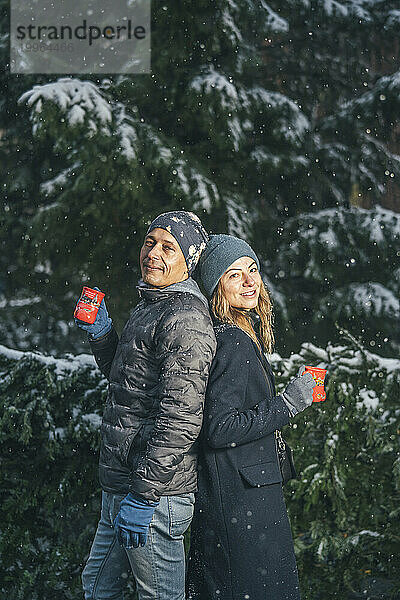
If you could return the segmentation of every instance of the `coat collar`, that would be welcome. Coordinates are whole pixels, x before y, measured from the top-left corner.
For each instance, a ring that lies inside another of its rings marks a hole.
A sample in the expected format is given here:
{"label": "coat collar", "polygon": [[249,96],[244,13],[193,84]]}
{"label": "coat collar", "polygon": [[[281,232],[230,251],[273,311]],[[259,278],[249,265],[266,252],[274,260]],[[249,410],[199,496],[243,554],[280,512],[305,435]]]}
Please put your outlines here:
{"label": "coat collar", "polygon": [[190,277],[182,282],[175,283],[163,288],[154,287],[147,284],[140,279],[136,287],[140,298],[148,302],[153,302],[168,298],[170,296],[179,292],[185,292],[193,294],[201,300],[204,305],[208,308],[208,302],[206,298],[202,293],[197,283]]}
{"label": "coat collar", "polygon": [[[256,353],[264,369],[269,375],[273,377],[273,372],[271,366],[264,353],[257,345],[249,335],[249,337],[254,347]],[[263,348],[259,335],[260,318],[257,312],[252,310],[250,311],[245,311],[247,316],[250,318],[253,328],[259,341],[261,347]],[[221,321],[215,317],[213,317],[214,328],[223,325],[237,328],[241,330],[248,335],[246,332],[236,325],[229,323],[225,323]]]}

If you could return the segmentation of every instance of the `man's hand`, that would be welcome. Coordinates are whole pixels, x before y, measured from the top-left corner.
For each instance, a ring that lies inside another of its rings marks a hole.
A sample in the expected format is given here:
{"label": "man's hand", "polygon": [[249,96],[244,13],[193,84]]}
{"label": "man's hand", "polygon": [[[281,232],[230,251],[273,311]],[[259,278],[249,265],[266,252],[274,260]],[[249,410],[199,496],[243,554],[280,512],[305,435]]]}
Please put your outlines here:
{"label": "man's hand", "polygon": [[151,502],[130,493],[129,493],[121,502],[119,511],[114,521],[114,525],[116,532],[117,538],[121,546],[127,549],[146,545],[148,528],[153,516],[154,511],[159,502]]}
{"label": "man's hand", "polygon": [[289,409],[291,416],[294,416],[308,407],[312,405],[313,399],[312,394],[316,383],[311,374],[308,372],[303,375],[305,367],[301,366],[296,377],[289,382],[281,396],[283,400]]}
{"label": "man's hand", "polygon": [[[94,340],[103,336],[111,330],[112,326],[112,319],[109,317],[107,309],[103,298],[101,303],[97,314],[94,323],[90,324],[75,318],[75,322],[77,326],[84,330],[88,332],[90,339]],[[95,290],[100,291],[98,287],[94,287]]]}

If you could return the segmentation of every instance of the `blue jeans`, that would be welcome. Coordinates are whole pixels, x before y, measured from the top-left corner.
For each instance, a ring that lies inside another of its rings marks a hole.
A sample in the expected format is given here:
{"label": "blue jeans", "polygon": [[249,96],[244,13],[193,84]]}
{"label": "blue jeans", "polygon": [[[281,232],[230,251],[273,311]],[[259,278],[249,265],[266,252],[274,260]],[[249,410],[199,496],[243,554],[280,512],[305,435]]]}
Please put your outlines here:
{"label": "blue jeans", "polygon": [[135,579],[139,600],[185,600],[185,559],[183,535],[189,526],[193,515],[194,503],[194,493],[189,493],[178,496],[163,496],[153,516],[145,546],[126,550],[119,545],[114,532],[113,522],[118,512],[120,503],[124,496],[103,492],[101,516],[88,560],[82,575],[83,588],[85,593],[85,600],[123,600],[123,592],[130,569]]}

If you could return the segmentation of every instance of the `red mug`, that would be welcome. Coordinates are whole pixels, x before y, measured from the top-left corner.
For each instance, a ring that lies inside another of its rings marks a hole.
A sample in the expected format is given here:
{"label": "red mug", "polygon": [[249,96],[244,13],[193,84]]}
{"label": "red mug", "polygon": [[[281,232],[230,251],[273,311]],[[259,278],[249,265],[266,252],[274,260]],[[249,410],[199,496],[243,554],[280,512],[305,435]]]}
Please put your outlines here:
{"label": "red mug", "polygon": [[313,390],[313,402],[320,402],[326,400],[326,394],[324,388],[324,381],[327,371],[326,369],[318,368],[310,366],[305,366],[305,372],[310,372],[312,375],[317,385]]}
{"label": "red mug", "polygon": [[101,302],[105,296],[105,294],[97,290],[84,286],[82,291],[81,296],[76,306],[74,313],[74,317],[79,320],[91,324],[93,324],[96,318],[98,311]]}

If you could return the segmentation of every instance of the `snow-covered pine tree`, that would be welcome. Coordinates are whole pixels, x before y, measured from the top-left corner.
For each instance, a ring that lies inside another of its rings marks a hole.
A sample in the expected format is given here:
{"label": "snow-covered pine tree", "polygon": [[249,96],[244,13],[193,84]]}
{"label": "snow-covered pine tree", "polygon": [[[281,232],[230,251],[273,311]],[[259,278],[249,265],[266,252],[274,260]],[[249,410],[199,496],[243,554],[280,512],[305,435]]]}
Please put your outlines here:
{"label": "snow-covered pine tree", "polygon": [[[0,346],[0,392],[2,399],[2,408],[0,416],[2,468],[0,488],[3,516],[0,543],[1,565],[0,569],[1,595],[18,599],[43,600],[58,597],[72,599],[81,597],[80,572],[94,534],[99,508],[100,492],[98,488],[97,471],[100,426],[106,383],[97,369],[91,355],[69,356],[58,360],[50,356],[20,352]],[[65,568],[69,562],[69,574]]]}
{"label": "snow-covered pine tree", "polygon": [[288,219],[281,236],[281,245],[286,249],[273,261],[268,261],[264,267],[275,274],[276,287],[280,292],[276,305],[281,339],[277,339],[277,346],[280,350],[297,346],[304,339],[313,340],[317,345],[340,339],[335,324],[347,329],[369,347],[384,356],[398,355],[400,348],[400,271],[400,214],[378,206],[370,210],[355,208],[328,209],[303,214]]}
{"label": "snow-covered pine tree", "polygon": [[[285,353],[305,339],[313,339],[317,344],[337,339],[335,320],[387,355],[397,351],[400,338],[398,293],[399,243],[396,214],[371,212],[348,210],[349,206],[373,208],[376,204],[391,205],[399,211],[400,188],[395,184],[399,175],[399,76],[398,67],[399,49],[397,35],[400,18],[396,2],[305,2],[294,0],[290,2],[269,3],[290,26],[266,37],[264,56],[266,85],[284,94],[296,102],[309,123],[302,147],[302,166],[295,173],[280,166],[279,179],[274,179],[266,167],[258,178],[262,190],[259,213],[254,228],[255,243],[265,260],[264,271],[275,302],[277,317],[277,348]],[[274,197],[276,205],[275,217],[270,205]]]}
{"label": "snow-covered pine tree", "polygon": [[[285,359],[275,353],[271,358],[279,389],[296,373],[300,364],[328,367],[327,400],[311,407],[283,431],[292,448],[300,478],[288,484],[285,490],[293,531],[304,600],[355,600],[359,598],[387,598],[400,587],[398,556],[400,491],[399,426],[400,363],[398,359],[384,359],[343,335],[341,345],[323,348],[304,343],[299,352]],[[80,574],[97,524],[100,495],[97,479],[99,428],[106,386],[90,355],[66,356],[63,360],[40,354],[18,352],[0,346],[0,454],[3,460],[0,475],[0,517],[2,534],[0,538],[0,589],[3,597],[25,600],[53,600],[55,595],[72,600],[81,598]]]}
{"label": "snow-covered pine tree", "polygon": [[[18,305],[11,307],[16,292],[6,276],[5,305],[9,318],[0,327],[10,345],[17,347],[41,347],[48,352],[76,349],[79,338],[69,327],[73,305],[82,282],[101,284],[107,293],[114,319],[120,327],[134,298],[138,251],[146,222],[159,211],[175,208],[195,209],[211,231],[227,231],[245,237],[271,266],[266,273],[271,283],[281,285],[273,266],[285,250],[280,234],[289,216],[359,202],[379,203],[389,184],[397,180],[398,158],[386,138],[397,118],[399,100],[395,61],[389,61],[388,47],[396,57],[395,33],[398,20],[395,2],[305,2],[298,0],[268,3],[263,0],[200,2],[184,1],[179,12],[168,6],[153,6],[153,52],[151,76],[111,76],[107,78],[38,78],[35,87],[31,79],[6,76],[10,98],[3,122],[9,144],[7,148],[7,196],[11,189],[11,179],[20,180],[24,169],[33,185],[33,209],[4,197],[13,220],[4,221],[18,231],[14,244],[21,238]],[[23,130],[29,127],[24,107],[30,110],[35,141],[14,170],[11,166],[20,149]],[[11,135],[16,110],[22,119],[16,136]],[[4,256],[5,271],[13,263],[9,249]],[[287,308],[296,291],[285,288]],[[280,327],[293,317],[281,311]],[[27,81],[23,95],[15,82]],[[273,288],[277,304],[282,288]],[[35,300],[26,310],[26,298]],[[386,63],[379,66],[383,50]]]}
{"label": "snow-covered pine tree", "polygon": [[[135,291],[138,251],[146,224],[157,212],[174,208],[194,209],[214,232],[226,230],[247,237],[251,233],[252,215],[251,204],[257,202],[257,181],[249,175],[248,156],[254,149],[253,164],[257,164],[259,151],[253,143],[254,119],[260,120],[259,139],[263,135],[265,119],[274,124],[264,142],[272,161],[281,151],[289,161],[295,156],[306,125],[298,107],[282,94],[268,92],[253,75],[259,70],[259,56],[265,28],[281,20],[262,3],[250,2],[245,5],[222,2],[184,2],[178,14],[169,7],[155,6],[153,17],[153,74],[142,77],[117,76],[104,79],[55,78],[48,83],[35,86],[21,95],[20,104],[30,107],[37,151],[46,149],[51,165],[43,174],[37,210],[26,227],[29,238],[24,245],[26,271],[42,271],[46,298],[51,298],[59,322],[68,323],[75,298],[82,282],[98,283],[109,294],[109,304],[118,325],[124,321]],[[48,322],[46,351],[70,349],[77,339],[54,334],[54,324]],[[21,343],[17,334],[8,341],[17,347]],[[29,318],[24,321],[26,329],[32,327]],[[50,312],[40,305],[41,314]]]}
{"label": "snow-covered pine tree", "polygon": [[31,321],[32,331],[27,340],[25,317],[29,305],[37,306],[40,302],[36,284],[40,282],[43,274],[27,267],[21,251],[22,246],[30,243],[29,225],[38,208],[39,188],[49,158],[46,149],[33,148],[33,136],[29,122],[29,113],[26,107],[18,104],[18,99],[27,87],[44,80],[39,76],[27,76],[9,75],[9,3],[2,0],[0,4],[0,87],[1,91],[0,108],[0,306],[0,337],[3,342],[15,347],[28,348],[43,341],[46,349],[45,332],[35,317]]}
{"label": "snow-covered pine tree", "polygon": [[296,418],[284,431],[285,438],[294,450],[296,466],[300,472],[298,479],[289,482],[285,491],[287,504],[293,530],[303,598],[307,600],[341,599],[398,599],[400,587],[398,548],[400,531],[399,522],[400,491],[399,426],[400,360],[384,358],[369,351],[346,331],[342,330],[342,343],[321,348],[308,343],[302,344],[299,354],[292,354],[288,360],[272,356],[272,363],[283,388],[288,378],[295,376],[299,365],[305,364],[329,368],[326,383],[327,399],[322,403],[317,403]]}
{"label": "snow-covered pine tree", "polygon": [[282,180],[272,187],[269,179],[263,195],[276,194],[281,210],[291,215],[304,210],[308,211],[338,204],[346,206],[350,203],[367,206],[386,201],[387,188],[399,174],[398,141],[399,80],[398,71],[399,52],[398,35],[400,17],[396,0],[368,2],[362,0],[318,1],[288,0],[282,3],[273,1],[268,4],[276,10],[289,26],[267,36],[265,40],[264,61],[264,85],[270,89],[279,91],[296,103],[309,122],[309,134],[306,138],[301,156],[303,167],[294,176],[288,177],[285,168],[281,169]]}

